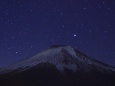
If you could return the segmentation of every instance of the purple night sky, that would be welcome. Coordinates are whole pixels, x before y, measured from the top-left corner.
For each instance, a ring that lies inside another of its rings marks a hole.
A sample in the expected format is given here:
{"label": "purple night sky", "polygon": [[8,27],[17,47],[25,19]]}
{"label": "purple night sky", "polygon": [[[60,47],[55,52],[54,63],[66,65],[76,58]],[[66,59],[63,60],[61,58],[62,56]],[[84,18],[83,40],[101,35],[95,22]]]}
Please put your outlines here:
{"label": "purple night sky", "polygon": [[76,48],[89,56],[90,56],[100,61],[110,65],[115,66],[115,0],[1,0],[0,3],[0,67],[3,67],[17,62],[26,58],[30,57],[34,55],[40,51],[52,45],[58,44],[61,45],[70,45]]}

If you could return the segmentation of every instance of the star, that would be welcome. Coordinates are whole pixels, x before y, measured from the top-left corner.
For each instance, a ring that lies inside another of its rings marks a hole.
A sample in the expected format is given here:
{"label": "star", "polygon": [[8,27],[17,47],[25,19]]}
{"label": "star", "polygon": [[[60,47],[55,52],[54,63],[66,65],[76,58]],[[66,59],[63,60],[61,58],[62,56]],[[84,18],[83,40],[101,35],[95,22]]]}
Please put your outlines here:
{"label": "star", "polygon": [[74,34],[74,38],[75,37],[78,35]]}
{"label": "star", "polygon": [[30,46],[30,48],[33,48],[33,46]]}
{"label": "star", "polygon": [[86,8],[83,9],[86,10]]}

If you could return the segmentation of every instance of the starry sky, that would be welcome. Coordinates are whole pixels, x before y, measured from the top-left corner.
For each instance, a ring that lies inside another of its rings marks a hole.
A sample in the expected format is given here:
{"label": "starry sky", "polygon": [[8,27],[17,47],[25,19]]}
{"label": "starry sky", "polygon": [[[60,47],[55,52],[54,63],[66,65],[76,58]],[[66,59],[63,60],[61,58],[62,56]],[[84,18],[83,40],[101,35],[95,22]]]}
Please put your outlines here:
{"label": "starry sky", "polygon": [[32,56],[44,49],[52,45],[70,45],[74,47],[88,55],[100,61],[113,66],[115,67],[115,0],[0,0],[0,67],[4,67],[10,64],[12,64],[24,59]]}

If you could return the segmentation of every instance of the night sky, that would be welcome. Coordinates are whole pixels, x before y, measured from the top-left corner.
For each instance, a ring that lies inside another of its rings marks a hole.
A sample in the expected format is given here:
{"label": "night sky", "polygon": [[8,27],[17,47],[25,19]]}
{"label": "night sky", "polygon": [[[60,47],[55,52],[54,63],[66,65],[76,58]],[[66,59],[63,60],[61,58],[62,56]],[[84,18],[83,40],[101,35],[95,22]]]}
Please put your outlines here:
{"label": "night sky", "polygon": [[89,56],[90,56],[102,62],[106,63],[115,67],[115,0],[0,0],[0,67],[3,67],[17,62],[24,59],[32,56],[44,49],[52,45],[70,45],[76,48]]}

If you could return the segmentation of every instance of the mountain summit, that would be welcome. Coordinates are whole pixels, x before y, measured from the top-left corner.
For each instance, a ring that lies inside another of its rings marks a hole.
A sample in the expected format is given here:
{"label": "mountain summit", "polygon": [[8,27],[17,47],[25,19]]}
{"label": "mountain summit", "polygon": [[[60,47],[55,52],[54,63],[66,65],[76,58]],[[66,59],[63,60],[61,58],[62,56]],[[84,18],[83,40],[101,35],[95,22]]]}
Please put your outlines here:
{"label": "mountain summit", "polygon": [[[98,61],[82,53],[78,50],[70,46],[68,46],[54,45],[42,51],[34,56],[17,63],[4,68],[0,69],[0,75],[1,83],[2,83],[0,86],[15,86],[21,82],[21,84],[17,86],[23,86],[27,85],[30,86],[34,85],[35,86],[39,85],[42,86],[46,85],[46,83],[50,85],[47,86],[68,86],[73,85],[77,86],[78,83],[78,86],[98,86],[110,86],[115,81],[115,68],[112,67]],[[11,83],[11,85],[7,85],[6,82],[9,83],[7,82]],[[82,81],[85,81],[85,83],[82,83]],[[88,82],[91,80],[93,82]],[[102,81],[101,82],[101,83],[98,82]],[[57,83],[59,84],[54,84]],[[33,80],[35,81],[32,81]],[[29,81],[31,82],[28,82]],[[36,83],[33,83],[34,82]],[[29,83],[31,84],[28,84]]]}

